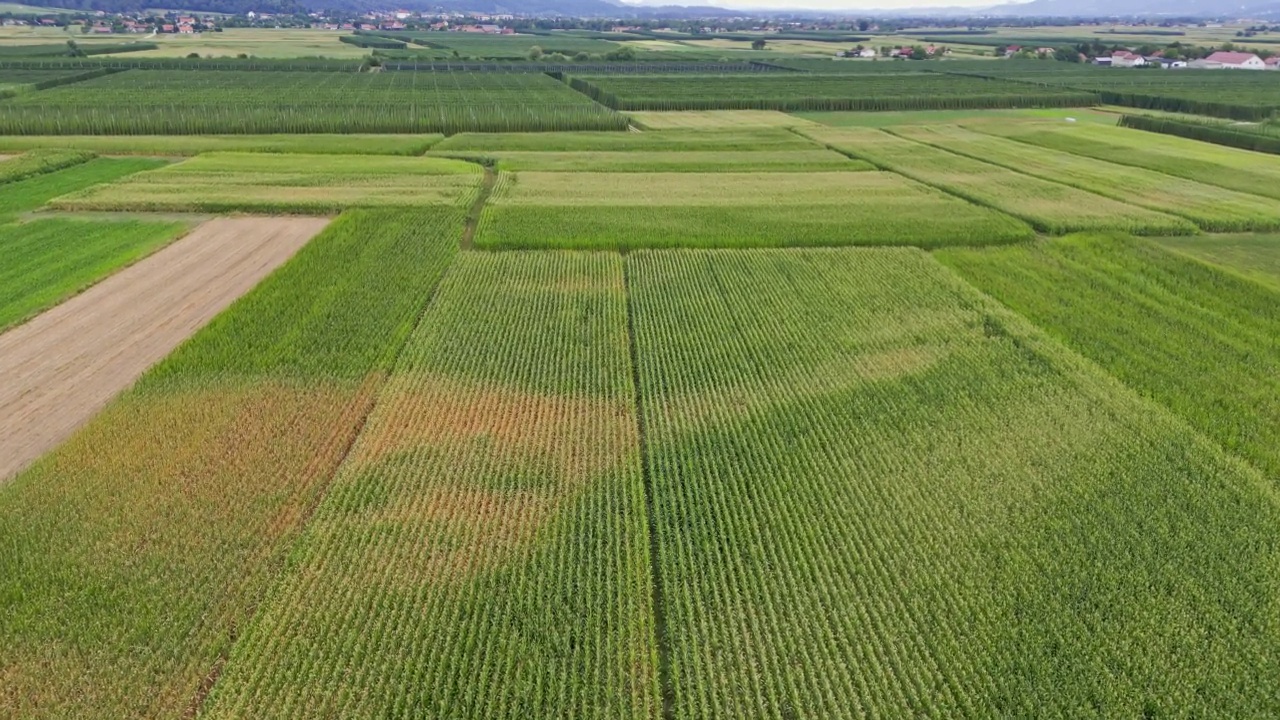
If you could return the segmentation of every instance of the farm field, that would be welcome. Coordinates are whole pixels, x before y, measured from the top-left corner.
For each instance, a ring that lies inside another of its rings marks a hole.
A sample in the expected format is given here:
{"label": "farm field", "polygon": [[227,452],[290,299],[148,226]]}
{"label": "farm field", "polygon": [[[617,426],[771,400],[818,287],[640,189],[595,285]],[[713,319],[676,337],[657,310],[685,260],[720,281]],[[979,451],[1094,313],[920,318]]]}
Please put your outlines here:
{"label": "farm field", "polygon": [[[1243,467],[1173,417],[1073,355],[918,252],[905,249],[637,253],[628,257],[640,380],[676,717],[857,717],[864,714],[961,716],[1056,715],[1088,702],[1103,715],[1214,709],[1204,699],[1217,696],[1267,714],[1274,639],[1262,640],[1248,621],[1274,611],[1275,506],[1257,471]],[[1248,572],[1245,578],[1216,574],[1226,564]]]}
{"label": "farm field", "polygon": [[1280,200],[1280,159],[1259,153],[1174,137],[1119,128],[1047,125],[1036,123],[1004,123],[965,123],[970,129],[1096,160],[1138,167],[1201,183]]}
{"label": "farm field", "polygon": [[[447,133],[469,130],[495,131],[600,130],[625,129],[626,119],[545,75],[524,73],[505,74],[406,72],[382,73],[225,70],[127,70],[36,93],[26,93],[0,102],[0,135],[162,134],[185,135],[229,133]],[[127,91],[130,100],[117,99]]]}
{"label": "farm field", "polygon": [[411,135],[372,134],[323,134],[281,135],[217,135],[171,136],[162,135],[0,136],[0,152],[20,152],[34,149],[51,148],[75,149],[111,155],[190,156],[214,151],[365,155],[421,155],[444,137],[439,134]]}
{"label": "farm field", "polygon": [[[323,227],[325,220],[218,220],[208,223],[180,241],[115,274],[76,297],[0,336],[0,370],[8,380],[0,395],[0,479],[5,479],[62,441],[147,369],[292,255],[303,244]],[[118,345],[128,348],[127,352],[112,352]],[[107,229],[118,232],[129,226],[115,226]]]}
{"label": "farm field", "polygon": [[841,154],[825,149],[762,151],[661,151],[645,152],[623,151],[547,152],[512,151],[474,152],[440,151],[436,154],[443,157],[453,156],[495,162],[497,169],[507,171],[578,172],[590,173],[611,172],[653,173],[662,172],[725,173],[751,173],[825,171],[853,171],[875,169],[868,163],[852,160]]}
{"label": "farm field", "polygon": [[143,158],[117,159],[113,158],[99,158],[54,172],[39,175],[4,185],[0,197],[0,221],[22,213],[38,209],[49,201],[60,196],[124,178],[132,174],[162,167],[168,163],[163,160]]}
{"label": "farm field", "polygon": [[503,173],[482,214],[475,245],[488,249],[631,249],[649,247],[752,247],[909,244],[928,248],[958,242],[993,244],[1029,239],[1030,227],[1000,213],[967,204],[935,190],[884,172],[814,172],[803,173],[733,174],[672,173]]}
{"label": "farm field", "polygon": [[1055,234],[1098,229],[1120,230],[1143,235],[1182,235],[1195,233],[1197,227],[1187,220],[1103,197],[1070,186],[1015,172],[1007,168],[952,153],[875,129],[863,128],[813,128],[803,130],[805,135],[851,155],[980,204],[992,207],[1027,221],[1040,231]]}
{"label": "farm field", "polygon": [[[659,706],[647,530],[628,340],[622,259],[611,253],[470,254],[458,258],[381,390],[375,410],[296,549],[294,569],[281,578],[233,654],[211,701],[209,717],[377,717],[411,706],[453,717],[655,717]],[[366,677],[343,670],[370,652],[406,659],[380,671],[374,691]],[[518,626],[524,639],[518,641],[506,630]]]}
{"label": "farm field", "polygon": [[[831,48],[908,39],[842,32],[706,33],[550,31],[527,34],[238,32],[191,41],[280,41],[280,58],[24,57],[19,45],[62,42],[79,31],[0,27],[0,76],[72,81],[0,98],[0,258],[0,379],[0,454],[0,718],[31,720],[338,718],[538,719],[1280,717],[1280,219],[1277,156],[1136,129],[1077,79],[1156,85],[1161,71],[1103,74],[1053,61],[832,62]],[[1250,81],[1261,108],[1274,80],[1237,74],[1196,101],[1233,100]],[[351,59],[286,57],[288,40],[339,44]],[[1006,31],[916,28],[988,50]],[[539,45],[542,59],[496,59]],[[1054,30],[1107,37],[1104,25]],[[621,111],[622,99],[665,108]]]}
{"label": "farm field", "polygon": [[374,156],[346,157],[330,155],[243,153],[208,153],[149,172],[137,174],[119,182],[101,185],[55,199],[51,206],[62,210],[91,211],[101,210],[314,213],[336,212],[348,207],[411,206],[469,206],[475,199],[483,172],[479,165],[458,160]]}
{"label": "farm field", "polygon": [[49,219],[18,225],[0,225],[0,253],[6,260],[0,268],[0,333],[9,328],[81,291],[116,270],[140,259],[173,240],[188,227],[182,223],[139,222],[135,221],[102,223]]}
{"label": "farm field", "polygon": [[1150,170],[1105,162],[1068,153],[995,137],[956,127],[931,127],[905,126],[891,130],[897,135],[962,155],[1047,180],[1054,181],[1131,204],[1187,218],[1206,231],[1229,232],[1272,230],[1280,228],[1280,207],[1274,200],[1175,177]]}
{"label": "farm field", "polygon": [[1274,481],[1280,481],[1280,303],[1277,290],[1163,251],[1155,242],[1085,234],[1010,250],[942,252],[939,257],[980,289],[1024,315],[1143,394],[1156,399],[1208,437],[1255,464]]}
{"label": "farm field", "polygon": [[895,73],[877,72],[864,75],[843,74],[839,75],[642,75],[572,76],[570,85],[611,108],[628,111],[744,109],[795,111],[800,110],[925,110],[1034,107],[1072,107],[1092,104],[1095,97],[1083,92],[989,79],[929,73]]}
{"label": "farm field", "polygon": [[455,251],[462,215],[449,211],[359,211],[341,216],[281,268],[179,348],[67,442],[0,489],[0,596],[5,597],[6,621],[0,624],[0,664],[5,670],[0,716],[117,718],[128,715],[175,717],[202,703],[210,673],[252,615],[252,611],[359,430],[375,394]]}
{"label": "farm field", "polygon": [[1270,234],[1241,234],[1233,235],[1197,236],[1182,238],[1169,238],[1160,240],[1162,246],[1216,265],[1280,288],[1280,235]]}

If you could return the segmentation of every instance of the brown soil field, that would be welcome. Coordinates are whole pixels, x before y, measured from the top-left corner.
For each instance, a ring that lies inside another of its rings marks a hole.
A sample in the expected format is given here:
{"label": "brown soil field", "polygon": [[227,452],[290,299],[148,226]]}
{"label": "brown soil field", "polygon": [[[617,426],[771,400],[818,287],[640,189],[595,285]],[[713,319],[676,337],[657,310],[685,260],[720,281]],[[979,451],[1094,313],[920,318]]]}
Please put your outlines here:
{"label": "brown soil field", "polygon": [[248,218],[211,220],[188,235],[92,287],[85,292],[0,336],[0,421],[0,482],[7,479],[67,438],[150,367],[290,257],[328,224],[327,218]]}

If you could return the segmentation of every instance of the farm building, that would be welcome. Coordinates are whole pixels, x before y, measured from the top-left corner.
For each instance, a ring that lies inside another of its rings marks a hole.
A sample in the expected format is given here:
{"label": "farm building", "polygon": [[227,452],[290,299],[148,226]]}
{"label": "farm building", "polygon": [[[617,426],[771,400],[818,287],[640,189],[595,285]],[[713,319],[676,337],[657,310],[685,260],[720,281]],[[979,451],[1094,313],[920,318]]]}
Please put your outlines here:
{"label": "farm building", "polygon": [[1144,67],[1147,63],[1146,58],[1139,54],[1126,51],[1119,51],[1112,54],[1112,61],[1111,65],[1114,67]]}
{"label": "farm building", "polygon": [[1218,51],[1205,58],[1206,64],[1214,64],[1223,69],[1240,69],[1263,70],[1267,67],[1263,60],[1254,54],[1242,52],[1228,52]]}

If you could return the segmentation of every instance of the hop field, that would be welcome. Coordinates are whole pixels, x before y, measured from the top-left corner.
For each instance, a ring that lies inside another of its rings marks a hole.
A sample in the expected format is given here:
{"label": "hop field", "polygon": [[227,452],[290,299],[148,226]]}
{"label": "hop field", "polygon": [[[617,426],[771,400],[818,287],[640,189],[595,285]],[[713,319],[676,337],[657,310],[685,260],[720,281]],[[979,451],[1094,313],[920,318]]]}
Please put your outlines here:
{"label": "hop field", "polygon": [[952,153],[878,130],[855,128],[827,129],[808,128],[802,131],[808,136],[882,167],[972,201],[1023,219],[1042,232],[1056,234],[1098,229],[1117,230],[1143,235],[1188,235],[1197,232],[1196,226],[1187,220],[1103,197],[1066,185],[1014,172],[1006,168]]}
{"label": "hop field", "polygon": [[[670,667],[674,717],[976,717],[1073,716],[1085,706],[1101,717],[1153,714],[1268,715],[1278,711],[1272,680],[1280,665],[1274,653],[1279,509],[1262,476],[972,289],[922,253],[906,249],[640,252],[627,259]],[[1051,294],[1038,282],[1026,292]]]}
{"label": "hop field", "polygon": [[400,72],[380,73],[205,70],[133,70],[107,75],[60,88],[25,94],[0,103],[0,134],[27,135],[168,135],[295,133],[427,133],[600,130],[626,129],[626,118],[597,104],[546,75],[531,73],[466,73]]}
{"label": "hop field", "polygon": [[475,243],[485,249],[630,249],[648,247],[758,247],[909,244],[931,247],[953,244],[995,244],[1030,239],[1032,230],[1023,223],[989,209],[977,207],[886,172],[826,172],[751,174],[653,173],[565,173],[525,172],[502,174],[481,220]]}
{"label": "hop field", "polygon": [[925,73],[878,73],[863,75],[786,74],[573,76],[571,86],[609,107],[626,111],[736,110],[820,111],[853,110],[861,111],[1084,106],[1095,104],[1094,96],[1085,92],[990,79]]}
{"label": "hop field", "polygon": [[452,159],[249,153],[208,153],[158,170],[60,197],[51,204],[58,209],[84,211],[95,210],[316,213],[337,212],[349,207],[432,206],[466,207],[474,201],[484,172],[479,165]]}
{"label": "hop field", "polygon": [[213,151],[361,155],[421,155],[444,137],[438,134],[412,135],[311,134],[307,135],[211,135],[189,136],[141,135],[108,136],[104,135],[74,136],[0,136],[0,151],[23,151],[42,148],[64,148],[116,155],[190,156]]}
{"label": "hop field", "polygon": [[1145,169],[1111,163],[996,137],[957,127],[907,127],[893,128],[894,134],[1040,178],[1058,182],[1120,201],[1187,218],[1204,230],[1220,232],[1236,232],[1280,229],[1280,208],[1274,200],[1175,177]]}

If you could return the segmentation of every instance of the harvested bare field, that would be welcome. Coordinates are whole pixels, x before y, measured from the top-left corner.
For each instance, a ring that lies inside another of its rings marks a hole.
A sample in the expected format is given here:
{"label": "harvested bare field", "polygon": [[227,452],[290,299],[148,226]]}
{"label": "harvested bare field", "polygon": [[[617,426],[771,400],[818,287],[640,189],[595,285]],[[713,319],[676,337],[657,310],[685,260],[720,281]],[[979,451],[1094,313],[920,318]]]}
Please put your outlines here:
{"label": "harvested bare field", "polygon": [[0,375],[7,380],[0,388],[0,482],[11,476],[68,437],[151,366],[289,258],[329,222],[323,218],[216,219],[201,225],[191,234],[0,337]]}

